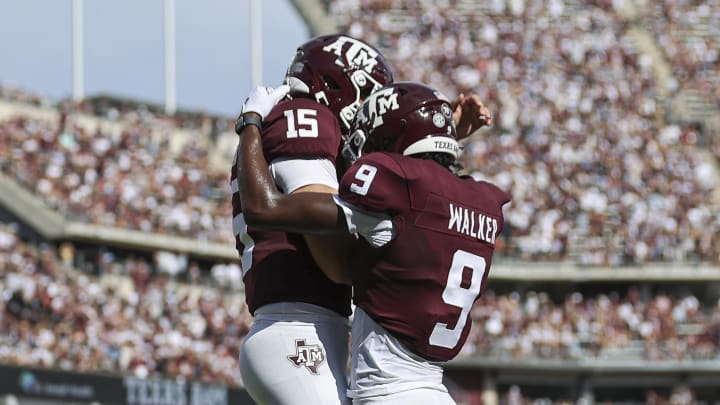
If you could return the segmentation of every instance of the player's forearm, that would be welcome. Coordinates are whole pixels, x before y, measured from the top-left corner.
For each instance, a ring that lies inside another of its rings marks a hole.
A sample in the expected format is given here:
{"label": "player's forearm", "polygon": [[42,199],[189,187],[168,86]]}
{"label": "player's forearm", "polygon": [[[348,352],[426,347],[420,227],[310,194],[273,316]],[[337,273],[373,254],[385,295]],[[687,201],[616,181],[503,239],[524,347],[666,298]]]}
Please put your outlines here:
{"label": "player's forearm", "polygon": [[277,196],[280,194],[275,186],[271,176],[267,169],[268,165],[263,153],[259,127],[252,125],[247,125],[242,129],[238,151],[237,177],[239,186],[243,215],[248,223],[261,220],[264,215],[277,208]]}
{"label": "player's forearm", "polygon": [[249,225],[263,228],[303,233],[336,233],[347,232],[344,222],[344,218],[338,214],[338,209],[330,194],[314,193],[300,193],[289,195],[284,195],[278,191],[268,169],[268,163],[263,154],[260,130],[255,125],[248,125],[243,128],[239,145],[237,173],[244,219]]}
{"label": "player's forearm", "polygon": [[289,232],[314,234],[347,233],[347,227],[344,221],[344,217],[338,213],[339,208],[334,203],[331,195],[323,193],[303,193],[288,195],[280,195],[273,207],[257,213],[252,220],[246,218],[247,224],[267,229],[279,230]]}

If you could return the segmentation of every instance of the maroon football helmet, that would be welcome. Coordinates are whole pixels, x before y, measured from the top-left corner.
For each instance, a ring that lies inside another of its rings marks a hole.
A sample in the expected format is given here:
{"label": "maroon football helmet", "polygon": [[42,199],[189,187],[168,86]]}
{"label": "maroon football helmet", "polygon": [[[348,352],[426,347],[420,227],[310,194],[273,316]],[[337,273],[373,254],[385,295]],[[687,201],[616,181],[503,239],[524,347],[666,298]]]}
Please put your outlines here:
{"label": "maroon football helmet", "polygon": [[328,107],[338,116],[343,134],[347,133],[357,110],[363,99],[379,88],[392,82],[392,74],[389,66],[382,55],[375,48],[360,40],[344,35],[334,34],[314,38],[300,46],[286,73],[285,83],[290,85],[290,95],[306,94]]}
{"label": "maroon football helmet", "polygon": [[350,136],[346,139],[342,152],[345,159],[353,163],[363,153],[378,151],[386,151],[400,153],[404,155],[413,155],[436,152],[449,154],[454,158],[458,156],[459,145],[456,139],[456,131],[450,103],[440,92],[423,84],[411,82],[397,82],[375,92],[365,100],[359,110],[351,127]]}

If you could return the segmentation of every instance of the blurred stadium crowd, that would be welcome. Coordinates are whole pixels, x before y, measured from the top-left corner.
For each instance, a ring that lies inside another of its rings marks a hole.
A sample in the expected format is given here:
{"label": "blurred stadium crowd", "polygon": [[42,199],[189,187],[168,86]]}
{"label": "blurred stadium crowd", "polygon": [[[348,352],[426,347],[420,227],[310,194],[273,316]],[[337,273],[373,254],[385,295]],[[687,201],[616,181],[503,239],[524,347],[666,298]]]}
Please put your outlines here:
{"label": "blurred stadium crowd", "polygon": [[[505,216],[510,226],[511,252],[524,260],[573,258],[582,264],[623,264],[680,260],[718,262],[720,244],[718,216],[712,215],[712,167],[700,158],[696,125],[665,120],[667,113],[659,98],[666,89],[658,83],[650,57],[638,53],[621,6],[631,1],[566,2],[558,0],[472,2],[468,1],[380,1],[336,0],[328,5],[350,34],[380,45],[395,69],[397,79],[413,79],[432,84],[451,97],[460,92],[475,91],[496,115],[495,129],[483,135],[483,141],[467,145],[462,163],[476,176],[489,179],[512,192],[512,202]],[[668,2],[667,7],[648,6],[662,45],[670,51],[668,57],[683,77],[718,90],[717,82],[705,82],[707,69],[719,73],[717,47],[707,43],[705,53],[683,40],[676,27],[693,13],[720,18],[719,6],[689,2]]]}
{"label": "blurred stadium crowd", "polygon": [[79,124],[62,111],[55,120],[44,120],[21,116],[16,116],[1,123],[3,158],[2,171],[11,176],[20,184],[35,192],[50,207],[62,213],[69,219],[97,224],[165,234],[171,234],[207,240],[229,242],[227,231],[231,225],[228,208],[227,171],[212,170],[208,162],[208,152],[199,143],[192,141],[185,142],[177,153],[172,153],[170,137],[180,129],[174,124],[165,127],[163,118],[149,112],[135,111],[119,114],[117,109],[109,109],[104,116],[113,117],[117,114],[118,130],[99,127],[93,131]]}
{"label": "blurred stadium crowd", "polygon": [[[620,265],[659,261],[720,262],[720,220],[716,214],[714,168],[702,151],[711,146],[716,158],[720,157],[720,141],[701,133],[697,123],[669,122],[651,59],[638,53],[621,13],[604,1],[582,5],[558,1],[492,2],[464,10],[460,5],[472,2],[333,1],[330,7],[349,33],[385,47],[399,78],[425,81],[451,95],[475,90],[496,115],[496,127],[466,146],[462,164],[476,177],[488,178],[512,192],[512,203],[507,212],[508,226],[501,253],[522,260],[571,260],[588,265]],[[206,139],[229,126],[227,121],[166,117],[161,113],[101,99],[76,106],[67,103],[59,107],[61,116],[52,122],[19,117],[2,121],[3,171],[70,218],[101,224],[224,242],[230,241],[225,230],[230,226],[225,169],[212,167],[206,148],[194,136],[172,154],[171,139],[180,128],[203,132]],[[674,5],[649,7],[652,19],[679,78],[688,78],[670,87],[693,86],[717,90],[717,46],[679,40],[678,27],[689,15],[710,13],[714,22],[720,12],[706,4],[678,11]],[[68,117],[91,112],[122,126],[118,129],[84,127]]]}
{"label": "blurred stadium crowd", "polygon": [[0,290],[4,292],[0,305],[0,362],[30,366],[52,367],[83,372],[120,372],[141,377],[164,375],[236,385],[239,381],[238,348],[251,320],[241,293],[230,294],[220,289],[187,284],[179,284],[153,264],[133,258],[97,261],[103,276],[96,277],[64,265],[53,248],[26,244],[17,238],[12,226],[4,225],[0,231]]}
{"label": "blurred stadium crowd", "polygon": [[[94,261],[96,275],[75,269],[61,258],[66,255],[52,247],[29,244],[18,238],[12,225],[4,224],[0,230],[0,285],[3,295],[0,305],[0,361],[28,365],[49,366],[86,371],[131,373],[140,377],[159,374],[238,384],[237,348],[251,321],[241,290],[222,289],[209,278],[161,271],[159,259],[103,254]],[[474,306],[471,315],[474,325],[462,355],[515,359],[575,359],[624,357],[628,359],[663,360],[713,359],[720,356],[720,302],[707,307],[693,294],[677,295],[660,292],[645,297],[633,286],[626,293],[610,292],[588,296],[578,291],[563,297],[551,297],[547,293],[534,291],[502,293],[486,292]]]}
{"label": "blurred stadium crowd", "polygon": [[491,291],[483,296],[474,306],[472,316],[475,326],[463,351],[469,355],[480,355],[484,357],[541,358],[563,359],[614,358],[660,360],[710,359],[717,358],[720,341],[720,304],[705,309],[694,295],[673,296],[661,291],[643,299],[639,290],[633,286],[622,296],[615,291],[588,296],[578,291],[564,297],[564,301],[556,302],[545,292],[526,291],[522,296],[519,292],[497,295]]}
{"label": "blurred stadium crowd", "polygon": [[[666,395],[655,390],[647,390],[644,394],[644,404],[649,405],[680,404],[689,404],[696,403],[696,397],[693,391],[687,386],[681,385],[670,390]],[[511,405],[570,405],[578,403],[572,399],[560,400],[553,400],[546,396],[526,395],[518,385],[511,385],[500,398],[501,403]]]}
{"label": "blurred stadium crowd", "polygon": [[[668,100],[685,89],[695,89],[720,106],[720,1],[652,1],[496,0],[478,3],[467,0],[331,0],[325,4],[347,33],[381,46],[396,71],[396,79],[424,81],[450,95],[476,91],[495,114],[496,126],[465,146],[462,163],[472,176],[489,179],[512,192],[512,202],[506,211],[507,231],[498,249],[500,258],[527,261],[571,261],[585,265],[622,265],[663,262],[720,264],[720,219],[713,162],[720,158],[720,137],[697,122],[671,118]],[[239,384],[238,347],[252,320],[243,301],[238,265],[222,263],[207,266],[159,253],[152,257],[99,253],[88,265],[73,261],[71,244],[58,247],[21,241],[13,224],[0,225],[0,362],[148,376],[163,375]],[[32,113],[0,116],[0,170],[67,218],[77,221],[232,244],[228,166],[214,157],[209,146],[232,128],[232,119],[184,113],[171,118],[152,108],[105,98],[54,104],[42,97],[13,88],[0,87],[0,99],[19,105],[32,105],[52,113],[44,116]],[[533,291],[486,293],[473,308],[473,330],[463,353],[467,356],[568,359],[619,355],[652,360],[712,359],[720,357],[720,302],[705,302],[693,295],[656,292],[648,296],[631,287],[628,291],[587,294],[578,291],[561,297]],[[641,53],[630,31],[629,19],[645,21],[671,68],[671,77],[659,82],[653,60]],[[508,403],[527,403],[520,393],[507,392]]]}

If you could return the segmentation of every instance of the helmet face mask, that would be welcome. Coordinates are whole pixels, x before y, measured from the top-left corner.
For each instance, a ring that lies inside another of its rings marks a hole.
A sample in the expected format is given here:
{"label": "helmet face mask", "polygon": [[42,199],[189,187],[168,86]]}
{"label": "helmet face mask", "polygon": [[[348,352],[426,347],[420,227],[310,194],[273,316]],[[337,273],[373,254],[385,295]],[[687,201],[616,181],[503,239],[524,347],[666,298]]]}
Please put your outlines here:
{"label": "helmet face mask", "polygon": [[357,110],[365,97],[383,86],[392,82],[392,74],[388,64],[377,50],[363,41],[344,35],[328,35],[314,38],[299,47],[286,73],[285,83],[291,87],[291,95],[304,94],[329,107],[337,115],[343,133],[347,133]]}
{"label": "helmet face mask", "polygon": [[357,70],[351,74],[351,81],[355,90],[355,100],[341,109],[339,117],[342,125],[346,128],[350,128],[353,120],[358,109],[366,97],[383,87],[384,85],[374,78],[364,70]]}
{"label": "helmet face mask", "polygon": [[362,129],[356,129],[346,138],[341,151],[342,156],[348,163],[352,163],[359,159],[362,154],[363,149],[367,141],[367,137]]}
{"label": "helmet face mask", "polygon": [[415,155],[431,153],[444,153],[456,158],[459,150],[450,103],[435,89],[418,83],[408,82],[399,82],[385,87],[375,92],[366,99],[360,108],[352,124],[350,134],[345,140],[342,151],[344,159],[353,162],[365,153],[376,151],[385,151],[399,153],[405,155]]}

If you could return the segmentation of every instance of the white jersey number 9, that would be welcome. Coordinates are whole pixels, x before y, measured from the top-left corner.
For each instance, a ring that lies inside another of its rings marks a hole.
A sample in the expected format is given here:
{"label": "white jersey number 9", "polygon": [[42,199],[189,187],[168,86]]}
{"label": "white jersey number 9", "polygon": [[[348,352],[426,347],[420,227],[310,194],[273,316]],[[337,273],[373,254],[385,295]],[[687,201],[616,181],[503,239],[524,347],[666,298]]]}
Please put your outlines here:
{"label": "white jersey number 9", "polygon": [[373,166],[366,164],[362,164],[355,174],[355,180],[359,181],[360,184],[353,182],[350,187],[350,190],[355,193],[361,195],[366,195],[377,173],[377,168]]}
{"label": "white jersey number 9", "polygon": [[[442,295],[443,301],[447,304],[461,308],[461,312],[454,328],[450,329],[446,323],[437,322],[429,338],[429,343],[434,346],[438,346],[452,349],[458,344],[472,306],[479,294],[486,269],[486,261],[483,257],[458,249],[454,254],[446,285]],[[463,271],[466,267],[472,272],[470,284],[466,289],[462,285]]]}

